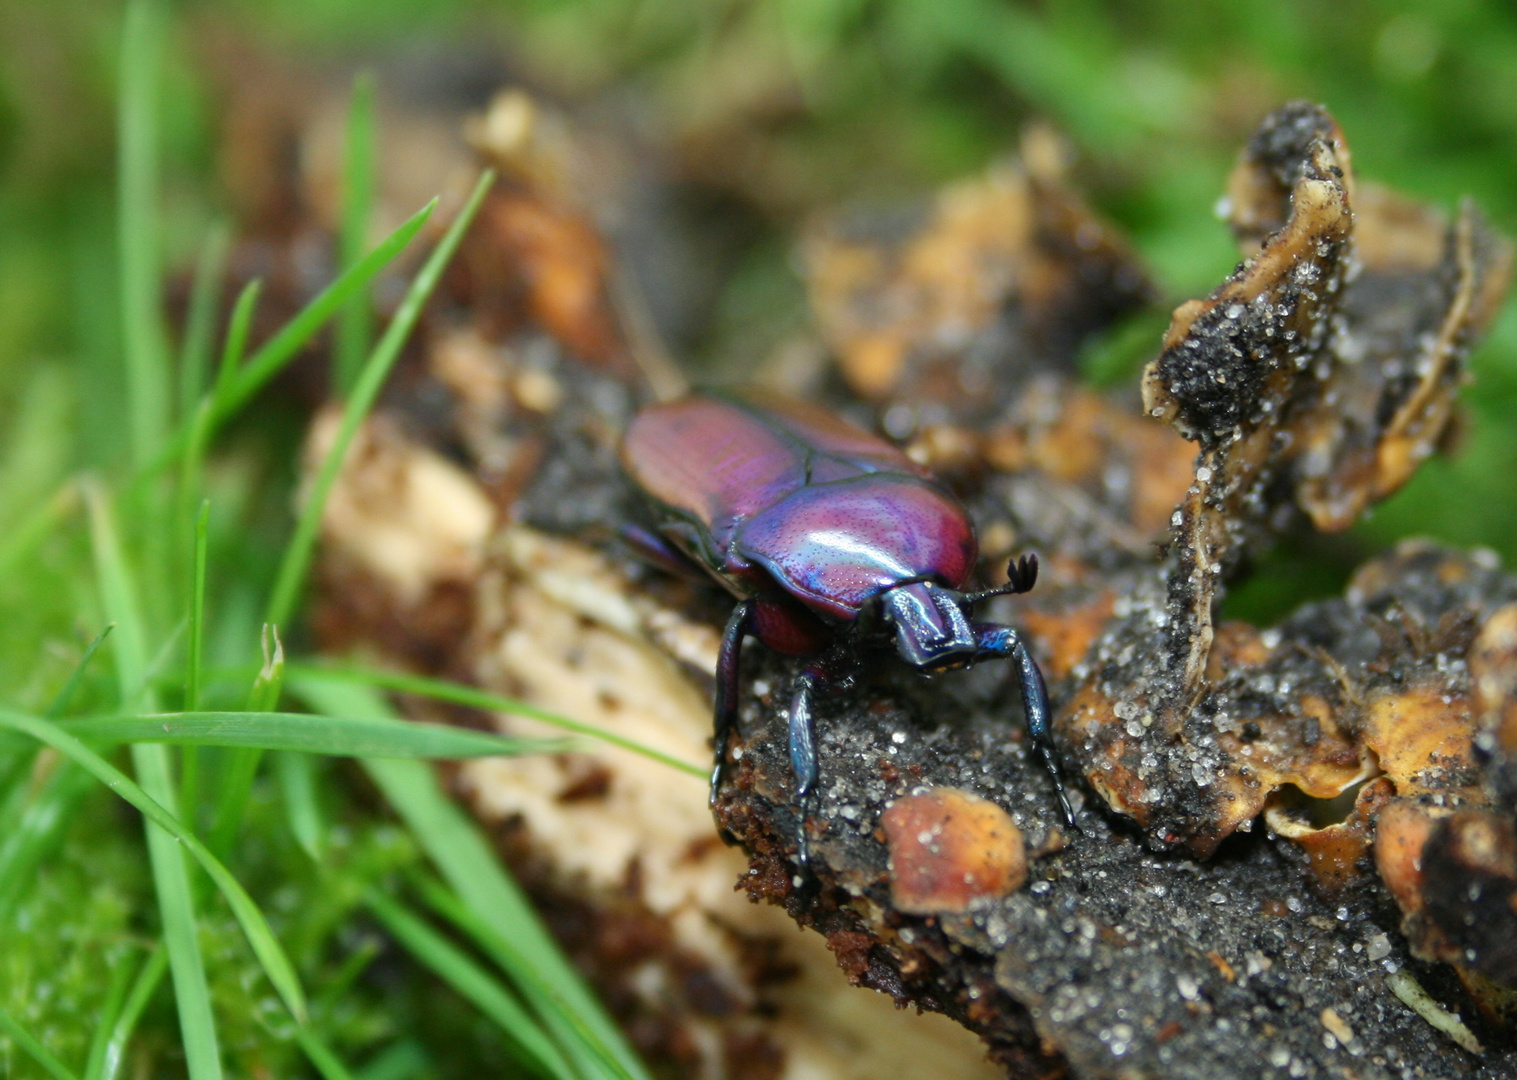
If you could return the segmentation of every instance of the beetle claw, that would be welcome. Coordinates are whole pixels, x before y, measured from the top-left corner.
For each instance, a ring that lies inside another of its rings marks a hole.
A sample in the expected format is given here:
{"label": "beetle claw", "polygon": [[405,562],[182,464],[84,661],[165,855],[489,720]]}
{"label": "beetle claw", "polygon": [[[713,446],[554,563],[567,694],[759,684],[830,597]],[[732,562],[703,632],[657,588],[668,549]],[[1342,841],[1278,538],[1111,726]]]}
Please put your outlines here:
{"label": "beetle claw", "polygon": [[1077,821],[1075,813],[1061,785],[1056,792],[1058,801],[1067,823],[1073,831],[1083,834],[1083,830]]}
{"label": "beetle claw", "polygon": [[1038,575],[1039,564],[1035,553],[1028,553],[1010,561],[1007,571],[1009,590],[1012,595],[1030,592],[1035,585]]}
{"label": "beetle claw", "polygon": [[797,892],[808,893],[816,889],[819,884],[811,865],[810,840],[806,828],[810,800],[806,798],[798,809],[796,840],[797,844],[795,862],[796,871],[793,884]]}
{"label": "beetle claw", "polygon": [[1084,834],[1079,825],[1074,811],[1065,791],[1052,744],[1040,739],[1037,743],[1037,749],[1045,767],[1053,779],[1056,797],[1066,822],[1073,831]]}

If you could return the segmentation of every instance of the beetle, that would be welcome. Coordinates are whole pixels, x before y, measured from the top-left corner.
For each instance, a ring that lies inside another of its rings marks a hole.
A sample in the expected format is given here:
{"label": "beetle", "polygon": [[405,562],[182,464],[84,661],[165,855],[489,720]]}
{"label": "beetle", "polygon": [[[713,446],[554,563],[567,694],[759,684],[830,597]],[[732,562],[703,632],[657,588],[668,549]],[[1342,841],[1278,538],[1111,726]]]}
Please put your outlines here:
{"label": "beetle", "polygon": [[804,871],[810,862],[806,826],[818,778],[814,714],[816,692],[851,676],[868,653],[893,645],[903,660],[929,675],[989,658],[1010,657],[1017,667],[1029,735],[1052,779],[1064,817],[1076,825],[1057,768],[1044,681],[1037,665],[1013,627],[971,621],[969,609],[992,596],[1030,591],[1038,575],[1035,555],[1011,561],[1006,586],[973,592],[962,591],[977,562],[977,541],[966,510],[955,496],[898,448],[816,407],[755,389],[736,393],[704,392],[642,409],[629,424],[620,449],[623,467],[656,511],[660,536],[631,536],[651,559],[666,565],[683,557],[703,568],[738,599],[721,639],[714,706],[715,759],[709,791],[713,809],[723,782],[738,709],[739,656],[744,638],[751,635],[781,654],[810,657],[791,687],[788,731],[797,800],[797,863]]}

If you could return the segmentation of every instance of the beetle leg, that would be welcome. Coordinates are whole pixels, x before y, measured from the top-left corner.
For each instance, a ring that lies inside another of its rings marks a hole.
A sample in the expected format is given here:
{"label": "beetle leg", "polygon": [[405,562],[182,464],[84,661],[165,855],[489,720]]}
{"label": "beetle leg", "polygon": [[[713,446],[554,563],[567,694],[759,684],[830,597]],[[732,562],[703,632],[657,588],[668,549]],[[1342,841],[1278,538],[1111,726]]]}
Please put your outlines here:
{"label": "beetle leg", "polygon": [[[710,794],[710,806],[715,813],[718,793],[725,777],[728,745],[737,720],[739,659],[742,642],[750,628],[754,605],[752,600],[743,600],[736,605],[723,634],[716,671],[714,722],[715,761],[711,777]],[[721,835],[728,844],[736,842],[724,828]]]}
{"label": "beetle leg", "polygon": [[706,575],[680,549],[662,535],[636,524],[623,524],[618,531],[618,536],[638,559],[675,577],[687,580],[706,580]]}
{"label": "beetle leg", "polygon": [[792,769],[796,782],[797,814],[797,864],[803,875],[809,871],[809,840],[806,830],[806,821],[811,812],[813,791],[818,775],[813,704],[815,687],[819,677],[818,664],[809,664],[796,678],[793,687],[789,718],[789,745]]}
{"label": "beetle leg", "polygon": [[791,762],[796,784],[797,816],[797,865],[803,875],[809,875],[809,838],[805,823],[811,814],[819,770],[816,746],[814,700],[818,686],[841,681],[857,663],[857,654],[850,644],[844,640],[808,663],[793,681],[788,725]]}
{"label": "beetle leg", "polygon": [[996,624],[974,624],[978,642],[978,656],[1010,657],[1017,666],[1029,735],[1042,762],[1052,778],[1059,803],[1068,824],[1078,830],[1076,819],[1063,787],[1051,732],[1051,719],[1044,681],[1040,669],[1013,628]]}

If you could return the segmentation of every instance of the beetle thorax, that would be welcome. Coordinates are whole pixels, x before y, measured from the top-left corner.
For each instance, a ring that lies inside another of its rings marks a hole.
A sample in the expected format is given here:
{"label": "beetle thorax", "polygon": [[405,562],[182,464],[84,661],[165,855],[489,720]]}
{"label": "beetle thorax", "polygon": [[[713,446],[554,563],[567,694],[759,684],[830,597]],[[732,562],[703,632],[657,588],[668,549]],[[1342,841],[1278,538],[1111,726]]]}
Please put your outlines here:
{"label": "beetle thorax", "polygon": [[921,669],[934,671],[963,666],[972,659],[977,650],[976,635],[963,609],[960,594],[929,582],[913,582],[889,589],[880,598],[882,615],[894,627],[897,648],[903,659]]}

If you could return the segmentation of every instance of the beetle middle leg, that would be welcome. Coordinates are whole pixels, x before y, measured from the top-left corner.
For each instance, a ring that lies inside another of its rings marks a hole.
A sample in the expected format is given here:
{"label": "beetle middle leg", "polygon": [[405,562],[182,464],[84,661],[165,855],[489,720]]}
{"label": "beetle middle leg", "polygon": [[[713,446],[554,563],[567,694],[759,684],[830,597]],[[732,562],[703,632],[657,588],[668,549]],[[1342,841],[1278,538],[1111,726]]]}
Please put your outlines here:
{"label": "beetle middle leg", "polygon": [[1051,732],[1051,719],[1045,684],[1040,669],[1014,629],[1003,625],[978,623],[974,625],[978,647],[977,657],[1010,657],[1017,666],[1029,737],[1042,762],[1052,778],[1061,809],[1069,825],[1078,830],[1078,824],[1063,787]]}
{"label": "beetle middle leg", "polygon": [[[709,802],[714,813],[719,791],[725,777],[729,743],[737,720],[739,695],[738,682],[740,653],[743,639],[751,629],[754,607],[753,600],[743,600],[736,605],[723,633],[716,670],[714,717],[715,762],[711,776]],[[722,838],[730,845],[736,841],[727,830],[722,829]]]}
{"label": "beetle middle leg", "polygon": [[[796,780],[797,820],[797,863],[803,874],[809,872],[809,842],[804,825],[811,810],[811,798],[818,775],[813,701],[818,684],[826,680],[835,664],[830,653],[806,665],[793,681],[789,714],[789,748],[793,774]],[[744,600],[735,607],[724,632],[717,666],[714,718],[715,742],[715,763],[711,777],[710,804],[714,813],[727,766],[728,748],[738,711],[738,675],[741,644],[754,620],[754,601]],[[724,827],[720,835],[730,845],[737,841]]]}
{"label": "beetle middle leg", "polygon": [[675,545],[662,535],[636,524],[621,525],[617,532],[618,538],[639,560],[672,576],[685,580],[707,580],[706,573]]}

